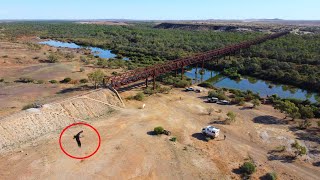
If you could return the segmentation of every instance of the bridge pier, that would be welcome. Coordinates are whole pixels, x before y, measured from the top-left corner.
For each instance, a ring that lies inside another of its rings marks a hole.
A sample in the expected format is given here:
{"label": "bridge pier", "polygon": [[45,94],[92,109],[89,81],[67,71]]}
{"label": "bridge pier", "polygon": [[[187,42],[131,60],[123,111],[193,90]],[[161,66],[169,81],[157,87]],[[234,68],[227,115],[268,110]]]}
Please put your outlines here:
{"label": "bridge pier", "polygon": [[156,82],[155,78],[156,78],[154,74],[153,76],[153,90],[157,89],[156,88]]}
{"label": "bridge pier", "polygon": [[146,78],[146,83],[145,81],[146,87],[147,89],[148,87],[148,78]]}

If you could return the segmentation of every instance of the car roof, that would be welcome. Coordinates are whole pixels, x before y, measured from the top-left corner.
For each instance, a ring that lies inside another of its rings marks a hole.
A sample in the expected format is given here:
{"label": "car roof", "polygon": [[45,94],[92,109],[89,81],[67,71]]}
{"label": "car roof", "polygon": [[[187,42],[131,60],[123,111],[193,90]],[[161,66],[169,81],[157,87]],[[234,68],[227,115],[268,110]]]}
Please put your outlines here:
{"label": "car roof", "polygon": [[212,126],[207,126],[208,129],[216,131],[220,131],[221,130],[217,128]]}

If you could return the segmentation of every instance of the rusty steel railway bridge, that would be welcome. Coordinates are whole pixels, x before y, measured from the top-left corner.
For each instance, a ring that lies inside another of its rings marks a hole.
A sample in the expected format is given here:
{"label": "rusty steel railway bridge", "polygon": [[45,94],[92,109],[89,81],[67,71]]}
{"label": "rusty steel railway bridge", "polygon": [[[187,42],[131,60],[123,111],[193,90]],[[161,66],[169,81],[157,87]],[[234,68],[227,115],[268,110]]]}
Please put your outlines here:
{"label": "rusty steel railway bridge", "polygon": [[290,33],[290,31],[284,31],[286,32],[281,32],[263,36],[252,40],[245,41],[240,43],[209,51],[202,53],[197,54],[193,56],[182,58],[176,60],[170,61],[152,66],[144,68],[140,68],[124,73],[120,75],[109,77],[104,78],[104,84],[110,83],[108,84],[115,89],[118,89],[123,86],[136,82],[143,80],[147,80],[145,81],[147,87],[148,85],[149,78],[153,78],[153,88],[155,88],[155,80],[157,76],[173,71],[181,69],[181,78],[183,78],[184,71],[184,67],[194,64],[202,63],[202,69],[204,65],[204,62],[211,61],[217,58],[239,52],[243,49],[247,49],[254,45],[260,44],[266,41],[278,38],[282,36],[286,35]]}

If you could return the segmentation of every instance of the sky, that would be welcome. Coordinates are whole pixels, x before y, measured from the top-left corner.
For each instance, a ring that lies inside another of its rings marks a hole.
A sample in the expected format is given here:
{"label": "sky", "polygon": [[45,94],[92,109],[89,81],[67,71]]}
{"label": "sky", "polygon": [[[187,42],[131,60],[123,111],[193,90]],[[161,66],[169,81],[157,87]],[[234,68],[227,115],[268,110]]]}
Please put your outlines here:
{"label": "sky", "polygon": [[291,20],[320,20],[320,0],[0,0],[0,19],[122,19],[145,20],[195,20],[218,19],[272,19],[277,18]]}

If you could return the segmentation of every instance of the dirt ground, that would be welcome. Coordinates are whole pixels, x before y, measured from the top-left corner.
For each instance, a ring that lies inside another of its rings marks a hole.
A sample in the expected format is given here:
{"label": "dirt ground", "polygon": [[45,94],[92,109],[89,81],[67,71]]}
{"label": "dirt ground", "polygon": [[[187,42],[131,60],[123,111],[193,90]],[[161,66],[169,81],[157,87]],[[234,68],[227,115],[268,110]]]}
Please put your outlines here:
{"label": "dirt ground", "polygon": [[[276,172],[280,179],[320,179],[320,168],[307,161],[305,157],[290,161],[283,159],[274,159],[270,151],[274,150],[278,145],[289,145],[297,136],[290,130],[289,125],[278,123],[267,123],[276,119],[280,121],[284,116],[269,106],[262,105],[257,109],[250,109],[237,106],[224,106],[216,104],[209,104],[204,102],[205,92],[199,94],[192,92],[184,92],[180,89],[174,89],[168,94],[157,94],[146,98],[143,102],[126,100],[124,109],[116,111],[110,116],[87,121],[99,131],[101,136],[101,146],[97,153],[89,159],[81,160],[71,159],[60,150],[58,141],[60,132],[49,134],[14,151],[1,155],[0,162],[0,176],[4,179],[145,179],[241,179],[239,172],[239,166],[249,158],[253,160],[257,167],[257,171],[251,178],[259,179],[269,172]],[[63,144],[72,154],[87,155],[92,149],[79,149],[72,136],[82,128],[77,128],[66,134]],[[201,135],[201,128],[211,124],[221,129],[221,135],[216,139],[208,141]],[[85,133],[90,130],[84,129],[83,146],[88,147],[97,147],[96,133]],[[225,119],[227,111],[234,111],[237,115],[236,122],[231,125],[224,125],[218,122]],[[152,133],[154,127],[161,126],[173,132],[170,137],[165,135],[157,136]],[[136,93],[138,89],[120,94],[124,98]],[[211,107],[215,110],[209,116],[207,110]],[[172,136],[177,137],[177,143],[169,140]],[[145,109],[141,108],[145,103]],[[226,134],[226,140],[222,139]]]}
{"label": "dirt ground", "polygon": [[[81,79],[88,79],[87,74],[94,71],[99,68],[91,64],[89,66],[80,60],[80,56],[84,56],[85,52],[81,50],[65,48],[57,48],[39,44],[40,48],[35,48],[31,45],[39,43],[40,39],[33,37],[20,37],[16,42],[4,41],[0,41],[0,79],[4,79],[4,82],[0,82],[0,118],[21,110],[26,105],[37,102],[49,102],[60,98],[61,99],[79,94],[79,92],[71,90],[78,88],[82,85],[77,82]],[[55,80],[60,81],[69,76],[76,83],[68,84],[52,84],[48,82],[51,80]],[[50,53],[59,53],[59,62],[55,63],[46,63],[47,58]],[[20,78],[30,78],[36,81],[42,80],[44,84],[30,83],[24,83],[14,82]],[[112,71],[121,72],[121,69],[103,69],[106,75],[111,75]],[[69,60],[63,55],[67,53],[71,53],[75,56]],[[85,70],[83,72],[79,71],[81,67]],[[92,85],[89,82],[88,85]]]}

